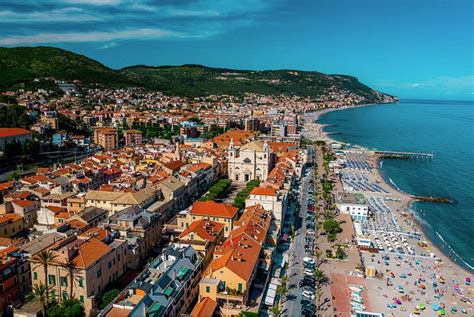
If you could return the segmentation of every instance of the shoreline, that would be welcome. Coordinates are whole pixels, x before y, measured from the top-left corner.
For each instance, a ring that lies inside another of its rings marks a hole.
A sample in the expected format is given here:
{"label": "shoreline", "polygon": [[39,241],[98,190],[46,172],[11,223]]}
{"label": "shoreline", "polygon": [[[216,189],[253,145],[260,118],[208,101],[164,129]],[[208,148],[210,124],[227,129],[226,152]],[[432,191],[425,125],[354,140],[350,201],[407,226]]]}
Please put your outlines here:
{"label": "shoreline", "polygon": [[[393,196],[401,199],[401,203],[398,209],[394,210],[400,220],[400,223],[412,231],[420,234],[423,240],[427,242],[428,248],[440,258],[442,262],[450,268],[456,269],[456,273],[461,274],[469,275],[474,273],[474,268],[471,272],[467,267],[471,267],[466,263],[461,264],[457,261],[465,261],[452,250],[451,256],[444,248],[450,249],[450,247],[445,241],[445,246],[439,246],[429,238],[420,219],[416,216],[415,211],[412,207],[413,203],[417,201],[412,194],[404,192],[395,185],[385,180],[381,171],[380,164],[384,160],[381,156],[374,153],[374,149],[370,149],[357,144],[351,144],[355,149],[359,149],[368,153],[370,159],[373,164],[373,169],[372,173],[377,181],[388,189]],[[378,104],[365,104],[363,105],[349,106],[338,108],[329,108],[318,111],[307,113],[311,119],[312,123],[316,128],[318,135],[318,139],[326,141],[329,143],[345,143],[331,138],[331,133],[324,132],[324,128],[329,125],[317,123],[321,115],[334,111],[338,111],[351,108],[373,106]]]}

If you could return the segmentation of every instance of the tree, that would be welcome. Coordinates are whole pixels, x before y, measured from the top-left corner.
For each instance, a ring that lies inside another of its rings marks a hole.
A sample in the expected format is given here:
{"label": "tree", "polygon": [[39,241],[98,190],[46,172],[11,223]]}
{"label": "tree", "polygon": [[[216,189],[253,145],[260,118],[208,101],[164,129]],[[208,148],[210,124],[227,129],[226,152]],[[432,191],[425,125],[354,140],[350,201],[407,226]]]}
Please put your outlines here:
{"label": "tree", "polygon": [[82,305],[79,300],[75,299],[68,299],[66,300],[65,300],[60,304],[55,305],[48,310],[48,317],[61,317],[65,316],[70,317],[83,317],[84,315],[84,309]]}
{"label": "tree", "polygon": [[329,283],[329,277],[319,268],[318,268],[314,271],[313,276],[315,278],[317,287],[320,287]]}
{"label": "tree", "polygon": [[280,317],[282,314],[282,312],[278,304],[274,304],[274,305],[270,307],[269,312],[271,316],[276,317]]}
{"label": "tree", "polygon": [[316,265],[319,267],[321,263],[321,258],[323,254],[322,251],[318,250],[315,252],[316,260]]}
{"label": "tree", "polygon": [[286,295],[288,291],[288,290],[287,286],[282,283],[282,285],[279,285],[276,290],[276,292],[280,297],[280,298],[283,303],[283,299]]}
{"label": "tree", "polygon": [[341,260],[345,258],[346,256],[346,254],[343,248],[339,245],[337,248],[336,253],[336,258]]}
{"label": "tree", "polygon": [[50,289],[44,284],[40,282],[39,284],[33,285],[31,293],[29,293],[25,298],[29,301],[35,301],[40,303],[42,308],[42,316],[46,316],[46,306],[48,301]]}
{"label": "tree", "polygon": [[[56,261],[57,257],[56,254],[49,250],[43,250],[36,255],[35,254],[34,259],[40,263],[36,264],[35,268],[39,267],[43,267],[44,273],[44,284],[47,288],[48,286],[48,267],[52,262]],[[46,302],[49,303],[49,292],[46,292]]]}
{"label": "tree", "polygon": [[72,299],[73,297],[73,293],[75,276],[77,271],[76,265],[72,259],[64,261],[60,264],[62,268],[66,270],[68,273],[69,278],[70,282],[69,299]]}
{"label": "tree", "polygon": [[99,308],[103,309],[111,302],[120,294],[120,291],[117,289],[111,289],[103,294],[101,298],[101,302],[100,303]]}
{"label": "tree", "polygon": [[288,275],[284,275],[281,279],[281,281],[282,285],[287,286],[287,285],[289,281],[289,277]]}
{"label": "tree", "polygon": [[342,230],[338,221],[334,219],[328,219],[324,221],[323,226],[324,230],[328,233],[338,233],[342,231]]}

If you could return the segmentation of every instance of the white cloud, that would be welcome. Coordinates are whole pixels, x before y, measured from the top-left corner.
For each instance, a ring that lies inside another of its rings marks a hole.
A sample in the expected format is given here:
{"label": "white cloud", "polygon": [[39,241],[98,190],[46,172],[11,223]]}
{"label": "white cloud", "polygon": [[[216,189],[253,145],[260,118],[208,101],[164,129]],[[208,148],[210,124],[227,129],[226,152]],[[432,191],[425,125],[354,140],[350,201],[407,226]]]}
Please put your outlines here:
{"label": "white cloud", "polygon": [[110,5],[118,5],[122,3],[122,1],[120,0],[63,0],[61,1],[65,3],[78,4],[82,4],[99,6]]}
{"label": "white cloud", "polygon": [[77,42],[106,42],[115,40],[132,39],[155,39],[175,37],[193,37],[190,35],[186,35],[182,33],[170,31],[158,28],[142,28],[120,31],[104,31],[96,32],[74,33],[40,33],[32,35],[6,36],[0,39],[0,45],[24,45],[29,44]]}
{"label": "white cloud", "polygon": [[0,11],[0,21],[4,22],[22,24],[34,22],[36,23],[41,22],[49,23],[50,22],[69,22],[76,21],[74,22],[83,21],[99,21],[102,19],[92,14],[85,14],[83,10],[79,8],[73,7],[67,7],[67,8],[48,11],[49,12],[41,12],[37,11],[33,12],[24,12],[4,11]]}
{"label": "white cloud", "polygon": [[118,43],[114,42],[108,42],[110,43],[106,43],[97,49],[101,49],[100,50],[113,48],[118,46]]}

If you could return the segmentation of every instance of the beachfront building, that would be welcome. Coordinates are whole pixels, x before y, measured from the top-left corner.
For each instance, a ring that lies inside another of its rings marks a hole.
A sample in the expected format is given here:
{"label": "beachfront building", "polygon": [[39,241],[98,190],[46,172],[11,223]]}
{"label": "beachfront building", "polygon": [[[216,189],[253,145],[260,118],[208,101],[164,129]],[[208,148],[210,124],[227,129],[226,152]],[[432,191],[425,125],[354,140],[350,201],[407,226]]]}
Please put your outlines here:
{"label": "beachfront building", "polygon": [[269,145],[260,141],[252,141],[238,148],[234,143],[233,139],[231,138],[228,149],[228,171],[229,179],[239,183],[246,183],[252,180],[257,179],[263,181],[266,179],[272,166],[272,154]]}
{"label": "beachfront building", "polygon": [[340,212],[344,214],[349,214],[353,220],[363,220],[367,219],[369,212],[368,205],[365,198],[362,194],[356,193],[350,193],[338,192],[336,198],[336,205]]}
{"label": "beachfront building", "polygon": [[201,277],[201,273],[203,269],[203,261],[199,253],[190,246],[180,246],[176,244],[172,244],[162,252],[162,254],[153,260],[139,276],[133,280],[121,294],[98,315],[102,317],[128,316],[132,317],[153,316],[180,316],[191,311],[193,303],[198,293],[198,282]]}

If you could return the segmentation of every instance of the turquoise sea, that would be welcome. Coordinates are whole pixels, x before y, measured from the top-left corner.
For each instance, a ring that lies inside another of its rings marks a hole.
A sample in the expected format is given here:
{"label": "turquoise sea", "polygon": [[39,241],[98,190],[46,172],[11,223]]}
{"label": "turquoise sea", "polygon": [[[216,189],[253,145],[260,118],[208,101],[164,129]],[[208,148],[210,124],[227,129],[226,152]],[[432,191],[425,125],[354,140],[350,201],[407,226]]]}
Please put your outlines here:
{"label": "turquoise sea", "polygon": [[363,146],[369,148],[381,150],[424,152],[433,152],[435,158],[431,161],[401,160],[383,159],[381,171],[387,182],[407,193],[423,196],[446,196],[453,200],[455,204],[444,204],[417,202],[412,206],[428,237],[457,262],[471,271],[474,271],[474,102],[406,100],[396,104],[374,105],[330,112],[321,116],[318,122],[332,125],[325,127],[325,131],[335,133],[331,136],[339,141]]}

